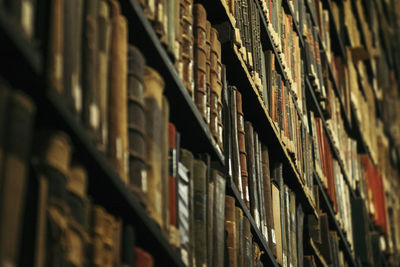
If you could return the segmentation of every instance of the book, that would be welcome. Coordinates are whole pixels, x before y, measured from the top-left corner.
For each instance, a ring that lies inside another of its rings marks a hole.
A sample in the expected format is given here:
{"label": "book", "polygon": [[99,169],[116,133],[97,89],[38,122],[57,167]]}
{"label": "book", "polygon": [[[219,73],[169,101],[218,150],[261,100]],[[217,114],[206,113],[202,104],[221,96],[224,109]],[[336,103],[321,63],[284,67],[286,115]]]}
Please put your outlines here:
{"label": "book", "polygon": [[176,130],[175,125],[169,122],[168,127],[168,148],[169,146],[168,155],[168,159],[169,163],[168,170],[169,174],[168,179],[168,184],[169,198],[168,202],[169,216],[169,240],[170,244],[174,247],[180,247],[180,239],[178,225],[178,204],[177,198],[178,194],[177,189],[178,163],[178,151],[177,140],[178,136]]}
{"label": "book", "polygon": [[135,253],[135,266],[151,267],[154,266],[154,260],[151,254],[145,251],[139,247],[136,247],[134,251]]}
{"label": "book", "polygon": [[157,71],[147,66],[146,66],[144,75],[145,93],[144,98],[145,102],[146,122],[146,138],[147,162],[148,166],[147,171],[147,187],[146,206],[150,216],[161,228],[163,228],[162,213],[162,152],[162,132],[158,130],[161,128],[162,114],[162,95],[164,88],[164,80]]}
{"label": "book", "polygon": [[188,151],[182,150],[182,161],[184,157],[185,159],[184,163],[181,161],[178,162],[177,179],[177,203],[178,207],[177,208],[179,212],[177,215],[177,222],[179,231],[180,239],[180,252],[181,258],[183,262],[186,266],[189,266],[190,258],[190,225],[189,196],[190,176],[189,169],[185,166],[185,162],[188,167],[190,167],[191,156]]}
{"label": "book", "polygon": [[141,52],[135,46],[128,46],[128,93],[127,97],[128,111],[129,156],[129,185],[142,202],[145,203],[145,194],[147,191],[147,184],[146,141],[146,132],[144,96],[145,92],[144,82],[143,84],[145,65],[145,59]]}
{"label": "book", "polygon": [[272,190],[272,197],[273,213],[272,211],[273,217],[275,234],[276,246],[276,259],[278,263],[283,264],[282,239],[281,213],[280,192],[280,190],[276,184],[272,182],[271,186]]}
{"label": "book", "polygon": [[120,7],[118,2],[114,0],[110,2],[111,4],[111,22],[112,28],[110,52],[109,73],[110,93],[108,99],[108,123],[109,127],[108,138],[108,147],[107,152],[112,164],[124,183],[128,183],[128,130],[127,123],[128,119],[127,104],[127,88],[128,48],[128,28],[126,18],[120,14]]}
{"label": "book", "polygon": [[30,97],[21,92],[16,90],[10,94],[6,108],[8,126],[4,131],[4,151],[1,183],[0,218],[0,264],[5,265],[17,266],[19,258],[18,252],[21,242],[22,216],[24,209],[24,205],[26,189],[25,190],[28,171],[28,161],[30,157],[34,119],[36,108]]}
{"label": "book", "polygon": [[241,174],[240,151],[239,147],[238,128],[237,102],[237,90],[235,86],[230,86],[229,89],[230,94],[231,114],[231,128],[232,134],[231,132],[232,140],[232,177],[233,181],[237,187],[241,195],[241,198],[244,199]]}
{"label": "book", "polygon": [[212,173],[212,178],[214,182],[214,206],[213,213],[214,211],[213,219],[214,217],[213,230],[213,236],[214,248],[213,252],[212,263],[210,261],[210,265],[215,266],[224,266],[224,240],[225,236],[224,225],[225,203],[225,194],[226,182],[225,178],[219,171],[213,170]]}
{"label": "book", "polygon": [[237,238],[238,240],[236,227],[237,221],[236,223],[235,204],[235,200],[233,197],[226,195],[225,198],[225,231],[227,232],[225,242],[227,249],[227,265],[231,267],[237,266],[237,254],[238,250],[237,245]]}
{"label": "book", "polygon": [[236,232],[236,238],[237,238],[236,242],[237,254],[236,252],[237,258],[237,266],[240,267],[244,266],[244,248],[245,248],[243,240],[244,240],[243,231],[243,212],[240,207],[235,207],[235,212]]}

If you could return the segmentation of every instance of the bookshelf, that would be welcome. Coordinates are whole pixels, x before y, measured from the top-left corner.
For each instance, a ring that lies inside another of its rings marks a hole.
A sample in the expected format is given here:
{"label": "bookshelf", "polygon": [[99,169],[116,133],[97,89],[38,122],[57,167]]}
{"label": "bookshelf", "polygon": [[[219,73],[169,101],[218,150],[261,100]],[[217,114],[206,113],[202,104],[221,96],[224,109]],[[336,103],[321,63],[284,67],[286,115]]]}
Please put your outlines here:
{"label": "bookshelf", "polygon": [[[0,55],[11,64],[0,64],[0,75],[6,79],[12,87],[20,89],[32,98],[37,108],[35,128],[50,125],[67,133],[75,149],[74,156],[88,171],[88,193],[96,205],[100,205],[113,214],[123,219],[124,223],[134,225],[136,244],[150,253],[154,259],[154,266],[186,266],[177,248],[173,246],[158,225],[153,220],[140,200],[129,190],[105,155],[97,149],[84,127],[70,111],[62,99],[45,79],[46,74],[43,65],[46,58],[36,46],[41,46],[27,40],[20,25],[4,10],[0,9]],[[299,168],[298,161],[290,150],[277,125],[272,118],[254,81],[253,76],[235,43],[235,29],[234,20],[225,1],[198,0],[194,2],[202,4],[207,12],[207,18],[218,31],[218,37],[221,44],[221,61],[226,67],[226,79],[229,84],[236,86],[242,96],[244,120],[250,122],[257,133],[261,144],[267,146],[270,158],[283,164],[283,182],[295,195],[296,203],[301,205],[306,215],[312,215],[318,220],[321,211],[328,214],[330,229],[338,234],[340,247],[349,266],[362,266],[354,253],[354,249],[348,241],[348,237],[351,233],[346,232],[336,218],[337,214],[330,196],[318,175],[313,170],[312,177],[320,197],[318,207],[311,191],[305,184],[305,178]],[[229,170],[231,164],[229,155],[219,147],[207,123],[203,118],[174,65],[173,54],[160,39],[138,0],[119,0],[122,14],[126,17],[129,30],[129,42],[139,48],[146,58],[146,64],[161,73],[165,83],[164,94],[170,103],[170,122],[176,126],[181,136],[180,145],[197,155],[210,155],[210,160],[215,169],[222,170],[226,181],[226,195],[234,197],[236,206],[240,208],[249,222],[253,240],[263,252],[260,262],[265,265],[280,266],[263,232],[258,226],[255,218],[242,197],[240,191],[230,175]],[[304,79],[306,110],[300,107],[289,77],[285,63],[274,44],[261,3],[255,0],[254,4],[256,13],[260,18],[260,37],[263,49],[271,50],[275,58],[275,67],[287,87],[300,123],[304,125],[308,123],[308,112],[313,109],[317,117],[322,119],[323,131],[328,139],[329,147],[334,159],[338,161],[339,168],[349,192],[349,200],[360,196],[359,190],[354,190],[343,158],[327,125],[323,109],[309,78],[305,75]],[[337,98],[346,133],[357,141],[358,152],[373,157],[355,114],[355,107],[351,103],[350,114],[346,111],[345,102],[340,93],[333,69],[328,61],[328,52],[323,45],[320,32],[317,30],[317,42],[322,58],[328,62],[327,69],[334,93]],[[330,0],[321,0],[329,14],[331,42],[335,44],[331,52],[340,56],[345,63],[349,60],[346,53],[346,41],[341,38],[334,16]],[[295,13],[290,0],[282,0],[283,11],[292,17],[293,29],[298,36],[301,50],[305,50],[305,40],[295,19]],[[329,266],[314,240],[305,238],[303,242],[317,260],[319,266]],[[366,47],[366,39],[357,5],[352,5],[361,33],[362,46]],[[313,26],[318,28],[318,23],[309,1],[305,0],[306,10],[310,13]],[[34,169],[39,159],[34,157],[28,163]],[[372,75],[372,62],[366,61],[368,74]],[[369,228],[376,231],[376,226],[370,223]],[[298,64],[310,64],[304,60]],[[377,95],[373,89],[376,102]],[[357,71],[358,79],[361,74]]]}

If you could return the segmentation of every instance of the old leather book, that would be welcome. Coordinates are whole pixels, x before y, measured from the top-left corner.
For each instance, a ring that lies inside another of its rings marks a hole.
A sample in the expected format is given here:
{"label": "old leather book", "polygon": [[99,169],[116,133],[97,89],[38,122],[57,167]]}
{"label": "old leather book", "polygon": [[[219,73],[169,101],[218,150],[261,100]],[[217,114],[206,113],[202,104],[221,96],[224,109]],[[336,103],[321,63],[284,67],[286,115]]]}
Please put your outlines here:
{"label": "old leather book", "polygon": [[164,88],[164,80],[157,71],[149,67],[146,67],[144,76],[145,92],[146,129],[146,134],[147,138],[146,142],[147,158],[148,169],[147,176],[147,185],[148,189],[147,194],[147,208],[150,216],[161,228],[163,227],[162,220],[162,163],[161,165],[162,159],[162,133],[160,130],[162,122],[162,95]]}
{"label": "old leather book", "polygon": [[193,12],[192,14],[193,6],[193,0],[180,0],[181,4],[181,11],[182,15],[181,20],[181,36],[180,55],[182,63],[181,72],[177,72],[182,74],[181,75],[183,82],[189,93],[194,100],[194,84],[193,80],[194,76],[193,71],[194,73],[193,66],[194,66],[193,61],[194,57],[193,56]]}
{"label": "old leather book", "polygon": [[301,203],[297,204],[296,215],[297,243],[297,251],[298,255],[297,260],[298,267],[303,267],[303,253],[304,255],[303,246],[303,234],[304,218],[304,214],[303,209]]}
{"label": "old leather book", "polygon": [[108,118],[109,128],[108,155],[112,164],[124,183],[128,183],[128,129],[127,124],[128,120],[127,103],[127,86],[128,48],[128,36],[127,21],[120,13],[120,8],[119,3],[115,0],[111,0],[111,21],[112,25],[111,48],[109,65],[110,71],[109,73],[110,91],[108,102]]}
{"label": "old leather book", "polygon": [[66,231],[68,218],[67,191],[66,186],[72,151],[69,138],[65,133],[56,131],[42,130],[37,133],[37,139],[34,150],[38,160],[38,175],[41,181],[47,184],[47,190],[41,192],[41,202],[45,200],[48,203],[42,203],[44,210],[38,211],[41,216],[45,216],[40,223],[41,233],[46,234],[47,238],[37,243],[40,247],[36,248],[40,253],[35,260],[38,267],[46,263],[54,266],[66,264],[66,254],[65,247],[62,246],[61,238],[58,231]]}
{"label": "old leather book", "polygon": [[167,33],[165,27],[163,25],[167,23],[166,19],[167,11],[166,0],[155,0],[155,13],[154,17],[153,26],[155,31],[159,37],[161,42],[166,45],[167,45],[167,41],[166,36]]}
{"label": "old leather book", "polygon": [[243,266],[252,266],[253,256],[253,251],[252,244],[253,244],[252,240],[252,236],[250,228],[250,223],[247,217],[243,217],[243,241],[244,249]]}
{"label": "old leather book", "polygon": [[321,213],[319,217],[320,221],[321,229],[321,244],[317,247],[319,247],[321,253],[328,264],[330,264],[333,262],[332,247],[331,241],[329,237],[329,225],[328,218],[327,214],[323,213]]}
{"label": "old leather book", "polygon": [[176,62],[177,58],[175,52],[176,48],[176,44],[175,42],[176,38],[176,34],[179,34],[179,28],[177,28],[177,21],[179,18],[178,9],[179,5],[179,1],[166,1],[167,3],[167,11],[165,12],[167,19],[167,37],[168,49],[171,55],[173,55],[173,58]]}
{"label": "old leather book", "polygon": [[273,217],[275,233],[276,247],[276,254],[277,262],[281,264],[282,265],[283,263],[282,246],[282,242],[281,221],[281,210],[280,205],[281,207],[280,198],[280,191],[276,184],[272,182],[272,195],[273,213]]}
{"label": "old leather book", "polygon": [[82,119],[90,137],[96,143],[100,142],[101,134],[100,129],[99,96],[97,87],[98,75],[97,69],[98,51],[98,6],[99,0],[89,0],[84,3],[83,22],[83,31],[82,54],[83,58],[82,63],[82,85],[84,89],[82,97],[83,104],[82,105]]}
{"label": "old leather book", "polygon": [[246,204],[246,205],[250,210],[250,204],[248,184],[248,178],[247,165],[246,154],[245,139],[244,118],[242,108],[242,96],[240,92],[236,90],[237,112],[237,123],[238,137],[238,141],[240,157],[241,180],[241,181],[243,193],[243,199]]}
{"label": "old leather book", "polygon": [[240,207],[235,207],[235,212],[236,232],[236,239],[235,243],[237,251],[237,266],[239,267],[243,267],[244,252],[243,233],[243,212]]}
{"label": "old leather book", "polygon": [[206,12],[204,8],[201,4],[195,4],[193,10],[194,24],[193,22],[194,34],[194,44],[193,48],[194,60],[194,68],[195,90],[195,96],[194,94],[195,103],[198,109],[204,120],[207,120],[207,87],[206,82],[207,76],[206,67],[207,69],[206,40]]}
{"label": "old leather book", "polygon": [[135,251],[135,265],[133,266],[149,267],[153,267],[154,262],[153,258],[151,254],[138,247],[136,247],[134,253]]}
{"label": "old leather book", "polygon": [[290,249],[289,251],[291,260],[289,264],[291,265],[289,266],[298,266],[298,259],[297,261],[298,253],[297,245],[298,241],[297,237],[296,210],[296,196],[295,194],[292,190],[290,193],[290,202],[289,207],[290,211],[289,215],[290,219],[290,230],[289,228],[290,234],[290,241],[289,239],[290,245]]}
{"label": "old leather book", "polygon": [[168,168],[169,166],[168,156],[169,152],[169,130],[168,132],[169,124],[169,115],[170,117],[169,104],[167,98],[163,95],[162,104],[162,120],[161,124],[162,138],[161,148],[162,156],[162,161],[161,165],[162,171],[162,175],[161,179],[162,185],[162,215],[163,227],[162,229],[165,236],[168,237],[169,231],[169,180],[168,182],[169,172]]}
{"label": "old leather book", "polygon": [[224,240],[225,236],[224,225],[225,203],[225,196],[226,180],[219,171],[213,170],[212,173],[212,178],[214,182],[215,193],[214,202],[214,207],[213,211],[214,213],[213,236],[214,248],[213,255],[213,259],[212,264],[210,261],[210,266],[224,266]]}
{"label": "old leather book", "polygon": [[210,89],[211,87],[210,96],[210,128],[211,132],[216,140],[218,140],[218,110],[219,98],[222,87],[220,85],[220,75],[218,67],[218,57],[219,57],[218,53],[220,50],[220,43],[218,39],[218,33],[215,28],[211,27],[211,43],[210,66]]}
{"label": "old leather book", "polygon": [[208,182],[207,183],[208,188],[207,195],[207,265],[211,265],[213,261],[214,251],[215,250],[214,243],[214,230],[215,232],[214,225],[215,221],[214,218],[215,202],[214,204],[215,198],[215,190],[215,182],[213,178],[214,177],[207,177]]}
{"label": "old leather book", "polygon": [[7,266],[17,266],[19,257],[18,252],[20,241],[20,235],[22,228],[22,216],[24,209],[25,191],[28,167],[28,161],[30,157],[30,151],[32,138],[35,110],[35,106],[30,98],[26,95],[19,91],[13,91],[9,98],[5,114],[8,114],[8,125],[4,130],[4,155],[3,162],[0,204],[0,265]]}
{"label": "old leather book", "polygon": [[63,55],[64,47],[64,0],[52,0],[50,4],[49,32],[48,50],[47,59],[47,67],[46,74],[49,85],[53,87],[60,95],[64,95],[64,86],[63,82],[64,70],[64,53]]}
{"label": "old leather book", "polygon": [[262,150],[262,162],[264,190],[264,200],[266,212],[266,218],[268,230],[268,242],[272,253],[276,256],[276,248],[275,235],[273,215],[272,208],[273,210],[273,205],[271,197],[272,197],[271,192],[271,186],[270,167],[268,149],[266,146],[263,146]]}
{"label": "old leather book", "polygon": [[259,202],[257,189],[256,164],[255,160],[254,141],[254,132],[253,127],[250,122],[246,121],[244,127],[245,125],[245,139],[246,157],[247,161],[248,179],[249,187],[250,205],[250,209],[253,217],[259,230],[260,228],[260,219]]}
{"label": "old leather book", "polygon": [[130,224],[125,224],[123,228],[122,249],[122,256],[121,254],[122,262],[122,266],[125,267],[130,267],[134,266],[135,262],[135,256],[133,252],[135,248],[135,234],[134,227]]}
{"label": "old leather book", "polygon": [[111,30],[112,28],[110,16],[110,8],[108,2],[105,0],[99,0],[98,7],[98,16],[97,20],[98,26],[98,33],[97,37],[98,47],[98,52],[97,69],[96,67],[98,81],[97,85],[99,97],[99,108],[101,139],[98,144],[99,151],[106,152],[108,143],[108,96],[110,88],[109,77],[109,60],[111,40]]}
{"label": "old leather book", "polygon": [[[189,171],[187,167],[180,161],[178,163],[177,189],[178,197],[177,199],[178,203],[178,227],[180,235],[180,252],[181,258],[184,264],[188,267],[190,260],[189,255],[190,245],[190,231],[189,218],[190,214],[189,207],[189,188],[190,182]],[[190,157],[186,151],[182,151],[185,155],[185,157]],[[191,160],[189,159],[185,159],[185,162]]]}
{"label": "old leather book", "polygon": [[232,147],[232,178],[240,193],[243,200],[243,191],[241,177],[241,171],[240,156],[238,138],[238,125],[237,102],[237,90],[235,86],[230,86],[229,89],[230,93],[230,97],[231,107],[230,106],[231,114],[231,125]]}
{"label": "old leather book", "polygon": [[188,197],[189,220],[188,222],[189,228],[189,265],[194,266],[195,262],[195,258],[194,253],[196,245],[196,242],[194,234],[195,220],[195,210],[193,209],[194,203],[194,178],[193,174],[194,174],[193,170],[194,156],[190,151],[185,149],[180,149],[180,160],[185,167],[188,171],[189,178]]}
{"label": "old leather book", "polygon": [[225,242],[226,244],[228,256],[227,257],[227,266],[232,267],[236,267],[237,265],[237,237],[236,225],[235,204],[235,200],[233,197],[229,196],[225,196],[225,229],[227,233]]}
{"label": "old leather book", "polygon": [[145,194],[147,190],[147,184],[146,143],[146,134],[144,98],[145,89],[143,83],[145,64],[145,59],[141,52],[134,46],[129,45],[128,50],[128,103],[128,119],[129,151],[129,184],[131,188],[143,203],[145,202]]}
{"label": "old leather book", "polygon": [[210,125],[211,107],[211,29],[212,27],[210,21],[207,20],[206,23],[206,84],[207,100],[206,121],[208,125]]}
{"label": "old leather book", "polygon": [[168,168],[169,172],[168,182],[169,196],[168,204],[169,208],[169,241],[173,247],[179,247],[180,240],[179,236],[177,220],[177,178],[178,166],[177,137],[175,125],[170,122],[168,126],[169,152],[168,158],[169,164]]}
{"label": "old leather book", "polygon": [[64,1],[64,61],[63,59],[64,67],[64,95],[66,103],[69,109],[79,117],[82,109],[82,93],[81,68],[82,46],[82,20],[83,0],[74,0],[72,1]]}
{"label": "old leather book", "polygon": [[206,177],[206,171],[207,166],[203,161],[195,159],[193,164],[194,194],[195,225],[194,226],[194,234],[196,242],[195,252],[196,264],[198,266],[202,266],[206,264],[207,260],[207,250],[203,248],[205,248],[207,244],[206,215],[206,202],[207,198],[206,191],[207,184]]}

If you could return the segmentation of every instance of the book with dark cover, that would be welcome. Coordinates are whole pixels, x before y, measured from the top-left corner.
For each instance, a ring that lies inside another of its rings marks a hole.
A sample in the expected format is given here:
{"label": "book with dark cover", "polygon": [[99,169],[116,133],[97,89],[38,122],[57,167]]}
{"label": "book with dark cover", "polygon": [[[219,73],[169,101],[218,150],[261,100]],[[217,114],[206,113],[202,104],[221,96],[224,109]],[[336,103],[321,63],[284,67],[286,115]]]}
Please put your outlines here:
{"label": "book with dark cover", "polygon": [[4,151],[1,183],[0,212],[0,265],[9,266],[17,266],[19,257],[18,253],[22,227],[22,215],[24,211],[25,191],[28,167],[28,160],[30,156],[35,110],[35,106],[30,98],[26,95],[19,91],[13,91],[10,95],[6,109],[8,126],[3,130],[4,138]]}
{"label": "book with dark cover", "polygon": [[202,266],[206,264],[207,260],[207,250],[203,248],[205,248],[207,244],[207,228],[206,219],[207,211],[206,213],[207,195],[206,196],[207,188],[207,178],[206,180],[207,165],[203,161],[199,160],[194,160],[193,166],[194,194],[194,210],[195,220],[194,231],[194,235],[196,242],[195,252],[194,250],[196,261],[196,266]]}
{"label": "book with dark cover", "polygon": [[109,58],[111,53],[110,49],[111,43],[111,34],[112,26],[111,21],[110,6],[106,0],[99,0],[98,5],[98,16],[97,20],[98,26],[98,33],[97,37],[98,47],[97,74],[96,76],[98,80],[97,86],[99,101],[99,108],[101,139],[98,145],[100,151],[106,152],[108,144],[108,131],[109,133],[108,124],[108,96],[111,86],[109,82]]}
{"label": "book with dark cover", "polygon": [[10,89],[6,81],[0,78],[0,189],[1,187],[3,174],[2,173],[3,166],[4,162],[6,141],[6,129],[7,117],[7,113],[8,107],[7,109],[9,99],[11,94]]}
{"label": "book with dark cover", "polygon": [[206,24],[207,20],[206,16],[206,12],[204,8],[201,4],[195,4],[193,8],[193,15],[194,21],[193,25],[194,43],[193,49],[194,61],[194,71],[195,89],[194,95],[195,103],[203,119],[207,121],[207,56],[206,52],[207,48],[206,41]]}
{"label": "book with dark cover", "polygon": [[111,21],[112,25],[111,48],[109,65],[110,69],[109,75],[110,91],[108,102],[109,135],[108,146],[108,155],[112,164],[123,181],[128,184],[128,155],[128,129],[127,124],[128,120],[127,99],[127,86],[128,48],[128,36],[127,21],[120,13],[120,8],[119,3],[115,0],[111,0]]}
{"label": "book with dark cover", "polygon": [[329,235],[329,225],[328,218],[327,214],[323,213],[319,215],[319,217],[321,228],[321,244],[318,246],[321,253],[328,264],[332,264],[333,260],[332,247],[331,241]]}
{"label": "book with dark cover", "polygon": [[250,209],[250,199],[248,185],[248,178],[247,163],[246,156],[245,135],[245,131],[244,118],[242,108],[242,96],[240,92],[236,90],[236,96],[237,118],[237,132],[238,140],[239,158],[241,174],[241,182],[243,194],[243,199],[247,207]]}
{"label": "book with dark cover", "polygon": [[243,266],[247,266],[251,267],[253,262],[253,250],[252,245],[253,245],[251,232],[250,223],[247,217],[243,217],[243,262]]}
{"label": "book with dark cover", "polygon": [[258,199],[259,203],[260,221],[260,230],[266,239],[267,243],[269,241],[268,238],[268,233],[266,225],[266,219],[265,208],[264,197],[263,178],[261,158],[261,144],[259,140],[257,132],[254,131],[254,145],[256,173],[256,180]]}
{"label": "book with dark cover", "polygon": [[67,106],[79,118],[82,107],[82,91],[81,76],[82,36],[83,0],[73,0],[71,1],[64,1],[64,50],[63,59],[64,67],[63,66],[64,74],[64,95]]}
{"label": "book with dark cover", "polygon": [[225,203],[225,196],[226,180],[219,171],[213,170],[212,173],[212,178],[214,182],[215,195],[214,200],[214,211],[213,238],[214,246],[213,255],[213,259],[212,264],[210,261],[210,266],[224,266],[224,240],[225,236],[224,231],[224,225]]}
{"label": "book with dark cover", "polygon": [[[190,216],[189,205],[189,171],[184,164],[180,161],[178,164],[177,194],[178,194],[177,200],[178,208],[177,222],[180,235],[180,253],[182,261],[185,265],[185,266],[189,266],[190,235],[189,216]],[[184,151],[185,157],[190,157],[190,154],[188,155],[187,151]],[[185,162],[191,160],[189,159],[185,159]]]}
{"label": "book with dark cover", "polygon": [[273,215],[272,211],[273,207],[271,191],[271,186],[270,167],[269,156],[267,147],[263,145],[262,150],[262,164],[263,174],[262,178],[264,185],[263,187],[264,191],[264,199],[265,207],[266,219],[268,230],[268,240],[269,246],[273,255],[276,255],[276,245]]}
{"label": "book with dark cover", "polygon": [[168,203],[169,209],[169,241],[172,246],[177,247],[179,246],[179,240],[177,209],[177,182],[178,162],[177,141],[177,135],[175,125],[170,122],[168,126],[169,152],[168,158],[169,162],[169,166],[168,168],[169,172],[168,183],[169,199]]}
{"label": "book with dark cover", "polygon": [[97,65],[98,55],[98,27],[99,25],[97,20],[98,16],[98,0],[89,0],[84,2],[83,20],[82,27],[83,31],[82,54],[82,86],[85,90],[82,90],[82,120],[92,140],[97,144],[101,139],[100,125],[99,98],[97,85],[98,79]]}
{"label": "book with dark cover", "polygon": [[133,266],[149,267],[153,267],[154,265],[154,263],[153,256],[149,253],[138,247],[136,247],[134,251],[135,253],[135,265]]}
{"label": "book with dark cover", "polygon": [[161,184],[162,190],[162,215],[163,227],[162,229],[165,236],[168,237],[169,231],[169,180],[168,182],[169,172],[168,168],[169,166],[169,161],[168,157],[169,151],[169,120],[170,114],[169,107],[169,103],[166,97],[163,95],[162,102],[162,120],[161,124],[162,138],[161,146],[162,160],[161,166],[162,170]]}
{"label": "book with dark cover", "polygon": [[49,32],[49,39],[48,44],[46,78],[49,85],[53,87],[57,93],[63,96],[64,94],[64,29],[64,0],[52,0],[50,4]]}
{"label": "book with dark cover", "polygon": [[315,267],[317,266],[315,260],[314,256],[310,255],[312,256],[308,255],[304,255],[304,266],[307,267]]}
{"label": "book with dark cover", "polygon": [[307,223],[308,233],[314,242],[319,244],[322,242],[321,237],[321,232],[320,223],[319,219],[314,216],[316,215],[310,214],[308,215],[307,216]]}
{"label": "book with dark cover", "polygon": [[147,208],[152,219],[161,227],[163,227],[162,220],[162,163],[162,133],[160,130],[162,122],[162,94],[164,87],[164,83],[163,79],[157,71],[149,67],[146,67],[144,76],[145,92],[146,129],[146,133],[147,141],[146,139],[147,159],[148,168],[147,175]]}
{"label": "book with dark cover", "polygon": [[215,196],[216,198],[215,191],[215,182],[213,178],[214,177],[209,177],[208,184],[207,182],[208,187],[207,194],[207,265],[212,265],[214,254],[214,231],[215,231],[214,227],[215,219],[214,221],[215,211],[214,213],[215,207]]}
{"label": "book with dark cover", "polygon": [[260,229],[260,219],[259,204],[258,193],[257,188],[258,188],[256,180],[257,179],[256,174],[256,169],[255,154],[254,147],[255,149],[254,140],[254,132],[253,127],[250,122],[246,121],[244,127],[245,125],[245,143],[247,164],[248,178],[249,184],[250,210],[258,228]]}
{"label": "book with dark cover", "polygon": [[297,234],[296,209],[296,197],[295,193],[292,191],[288,194],[290,194],[289,214],[290,220],[290,230],[289,228],[290,234],[290,241],[289,239],[290,244],[290,248],[289,250],[290,256],[291,262],[290,260],[289,266],[298,266],[298,250],[297,246],[298,242]]}
{"label": "book with dark cover", "polygon": [[298,253],[297,262],[297,266],[299,267],[303,267],[303,261],[304,257],[303,256],[304,252],[303,247],[303,234],[304,218],[304,214],[303,209],[301,204],[300,202],[297,206],[296,211],[296,220],[297,240],[297,255]]}
{"label": "book with dark cover", "polygon": [[225,225],[226,237],[225,244],[227,248],[226,265],[230,267],[237,267],[237,254],[238,250],[237,245],[237,237],[238,239],[236,225],[237,224],[236,220],[235,205],[235,200],[233,197],[225,195]]}
{"label": "book with dark cover", "polygon": [[235,207],[235,212],[236,232],[236,242],[237,254],[236,252],[237,258],[237,266],[240,267],[244,267],[243,263],[244,259],[244,255],[243,228],[243,212],[240,207]]}
{"label": "book with dark cover", "polygon": [[134,227],[130,224],[125,224],[123,228],[122,245],[122,254],[121,252],[122,266],[125,267],[130,267],[134,266],[135,262],[135,256],[133,252],[135,248],[135,231]]}
{"label": "book with dark cover", "polygon": [[138,195],[140,200],[144,203],[145,199],[144,193],[146,192],[146,170],[147,166],[146,161],[146,134],[144,98],[144,92],[145,90],[143,80],[145,65],[145,59],[140,51],[135,46],[129,46],[128,55],[128,118],[129,150],[129,184],[132,190]]}
{"label": "book with dark cover", "polygon": [[241,177],[241,173],[240,154],[239,150],[238,131],[238,126],[237,103],[237,89],[233,86],[229,86],[231,107],[231,125],[232,147],[232,177],[233,181],[241,194],[241,198],[243,199],[243,191]]}
{"label": "book with dark cover", "polygon": [[369,231],[368,226],[368,216],[365,207],[363,198],[351,198],[351,208],[353,235],[354,246],[355,256],[363,263],[368,263],[370,260],[371,251],[370,244],[368,241],[368,235]]}

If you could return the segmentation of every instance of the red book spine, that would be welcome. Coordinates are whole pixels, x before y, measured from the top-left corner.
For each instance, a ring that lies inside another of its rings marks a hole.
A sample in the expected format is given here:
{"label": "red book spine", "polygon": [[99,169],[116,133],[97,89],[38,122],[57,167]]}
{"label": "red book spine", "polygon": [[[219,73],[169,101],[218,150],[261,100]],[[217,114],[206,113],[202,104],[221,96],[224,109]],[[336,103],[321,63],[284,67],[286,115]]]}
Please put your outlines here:
{"label": "red book spine", "polygon": [[145,251],[140,248],[136,247],[135,250],[136,257],[135,258],[135,266],[140,267],[153,267],[154,263],[153,261],[153,257],[149,253]]}
{"label": "red book spine", "polygon": [[177,227],[177,208],[176,187],[176,181],[177,173],[176,166],[177,166],[176,162],[177,158],[176,137],[176,129],[173,123],[169,123],[168,127],[169,159],[169,182],[168,180],[169,188],[169,204],[170,220],[170,224]]}

